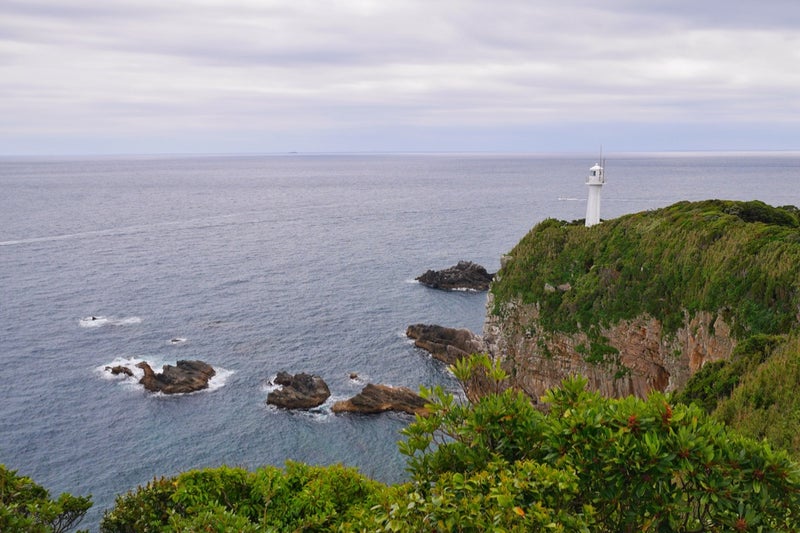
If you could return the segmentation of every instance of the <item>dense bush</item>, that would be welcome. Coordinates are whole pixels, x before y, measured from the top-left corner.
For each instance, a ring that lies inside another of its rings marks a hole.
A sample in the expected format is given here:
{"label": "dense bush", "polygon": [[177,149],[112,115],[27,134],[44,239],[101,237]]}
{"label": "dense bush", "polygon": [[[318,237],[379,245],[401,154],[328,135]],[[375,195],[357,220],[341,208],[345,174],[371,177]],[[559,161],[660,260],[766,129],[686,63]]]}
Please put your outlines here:
{"label": "dense bush", "polygon": [[341,466],[319,467],[288,461],[284,470],[269,466],[250,472],[240,468],[224,467],[188,471],[170,479],[159,479],[117,498],[115,507],[105,513],[101,525],[102,532],[219,531],[357,531],[372,507],[380,503],[387,486],[364,477],[354,469]]}
{"label": "dense bush", "polygon": [[[648,399],[607,399],[585,390],[585,380],[577,378],[565,381],[562,388],[550,390],[544,399],[550,411],[545,415],[529,409],[516,391],[508,390],[480,400],[474,408],[456,406],[451,396],[435,390],[430,419],[419,419],[406,431],[409,436],[404,452],[413,455],[410,463],[415,490],[407,495],[408,505],[397,504],[393,516],[421,526],[420,531],[483,531],[490,518],[480,518],[481,504],[491,510],[491,520],[505,530],[585,530],[615,532],[638,531],[797,531],[800,526],[800,471],[784,452],[775,452],[767,445],[736,436],[697,407],[671,403],[668,398],[656,393]],[[480,459],[461,476],[465,456]],[[503,481],[502,485],[483,482],[483,475]],[[540,468],[539,477],[530,478],[531,468]],[[462,523],[455,516],[467,517]]]}
{"label": "dense bush", "polygon": [[62,494],[55,500],[51,499],[48,491],[27,477],[17,475],[16,471],[10,470],[0,463],[0,531],[5,532],[58,533],[67,531],[79,524],[92,504],[91,497],[76,497],[66,493]]}
{"label": "dense bush", "polygon": [[[592,328],[647,314],[661,321],[666,333],[674,332],[685,323],[685,313],[691,315],[699,311],[719,312],[733,327],[733,334],[740,339],[756,334],[784,334],[797,325],[797,310],[800,300],[800,233],[796,210],[772,207],[760,202],[711,201],[683,202],[661,209],[628,215],[588,228],[578,224],[547,220],[534,227],[511,252],[511,259],[500,271],[491,289],[495,299],[494,312],[502,315],[504,303],[513,300],[539,305],[541,326],[549,331],[589,332]],[[546,289],[567,284],[571,289],[564,291]]]}

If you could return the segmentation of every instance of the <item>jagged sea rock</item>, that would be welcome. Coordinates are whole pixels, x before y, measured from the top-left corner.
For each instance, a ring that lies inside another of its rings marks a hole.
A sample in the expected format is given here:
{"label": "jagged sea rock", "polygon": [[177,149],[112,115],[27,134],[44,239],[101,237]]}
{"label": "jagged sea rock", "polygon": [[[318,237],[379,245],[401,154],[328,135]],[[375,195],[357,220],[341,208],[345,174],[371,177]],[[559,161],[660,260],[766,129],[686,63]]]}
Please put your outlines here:
{"label": "jagged sea rock", "polygon": [[450,328],[437,325],[416,324],[408,326],[406,335],[415,340],[414,345],[427,351],[435,358],[449,364],[453,364],[461,358],[476,353],[484,352],[484,347],[482,339],[467,329]]}
{"label": "jagged sea rock", "polygon": [[274,381],[275,385],[281,385],[281,388],[270,392],[267,397],[267,404],[287,409],[311,409],[324,403],[330,396],[330,391],[327,384],[320,376],[303,373],[292,375],[285,372],[279,372]]}
{"label": "jagged sea rock", "polygon": [[488,273],[484,267],[469,261],[459,261],[457,265],[441,271],[428,270],[422,275],[416,278],[417,281],[431,288],[443,290],[464,290],[487,291],[494,276],[492,273]]}
{"label": "jagged sea rock", "polygon": [[174,365],[164,365],[161,373],[156,374],[147,362],[140,362],[136,366],[144,371],[144,375],[139,382],[149,391],[169,394],[188,393],[206,389],[209,381],[216,373],[213,367],[204,362],[196,360],[192,361],[180,360]]}
{"label": "jagged sea rock", "polygon": [[134,376],[133,375],[133,371],[129,368],[125,366],[121,365],[114,366],[106,366],[104,369],[114,375],[124,374],[130,377]]}
{"label": "jagged sea rock", "polygon": [[396,387],[370,383],[365,386],[360,393],[348,400],[336,402],[331,409],[335,413],[343,413],[348,412],[366,414],[374,414],[389,411],[399,411],[411,414],[428,414],[425,407],[426,401],[420,396],[407,387]]}

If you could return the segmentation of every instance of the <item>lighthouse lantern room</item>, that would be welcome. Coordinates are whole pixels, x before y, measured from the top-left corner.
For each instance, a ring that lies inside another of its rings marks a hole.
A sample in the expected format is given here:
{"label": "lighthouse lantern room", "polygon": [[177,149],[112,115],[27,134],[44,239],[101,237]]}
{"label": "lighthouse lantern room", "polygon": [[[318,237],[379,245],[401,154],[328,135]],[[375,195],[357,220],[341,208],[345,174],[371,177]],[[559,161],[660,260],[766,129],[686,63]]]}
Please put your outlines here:
{"label": "lighthouse lantern room", "polygon": [[590,173],[586,181],[589,191],[585,221],[585,226],[589,227],[600,223],[600,211],[601,189],[605,181],[603,168],[600,164],[596,164],[590,169]]}

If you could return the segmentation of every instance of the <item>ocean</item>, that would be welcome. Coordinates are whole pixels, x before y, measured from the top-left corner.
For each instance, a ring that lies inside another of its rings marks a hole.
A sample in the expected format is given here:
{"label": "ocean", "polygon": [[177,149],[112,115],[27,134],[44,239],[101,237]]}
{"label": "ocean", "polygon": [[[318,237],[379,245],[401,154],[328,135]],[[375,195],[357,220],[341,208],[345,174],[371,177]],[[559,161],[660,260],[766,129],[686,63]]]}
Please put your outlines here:
{"label": "ocean", "polygon": [[[440,385],[456,393],[459,386],[444,366],[413,346],[403,333],[410,323],[431,323],[482,331],[486,293],[432,291],[413,280],[422,273],[469,259],[495,272],[501,259],[531,227],[545,218],[578,219],[585,217],[587,170],[597,161],[592,155],[425,154],[285,154],[258,156],[1,157],[0,166],[0,462],[57,493],[92,494],[95,504],[82,526],[96,530],[104,510],[112,507],[115,496],[150,480],[198,467],[283,465],[286,460],[357,466],[364,474],[388,483],[406,480],[405,461],[397,450],[401,430],[412,420],[408,415],[332,415],[330,404],[355,394],[368,382],[412,387]],[[678,201],[714,198],[764,201],[773,205],[800,205],[800,153],[715,153],[615,154],[607,157],[601,211],[603,219],[665,206]],[[202,359],[219,370],[208,391],[178,396],[151,395],[131,379],[110,377],[104,367],[146,360],[156,369],[181,359]],[[323,407],[307,412],[284,411],[265,405],[270,379],[279,371],[318,373],[329,385],[333,395]]]}

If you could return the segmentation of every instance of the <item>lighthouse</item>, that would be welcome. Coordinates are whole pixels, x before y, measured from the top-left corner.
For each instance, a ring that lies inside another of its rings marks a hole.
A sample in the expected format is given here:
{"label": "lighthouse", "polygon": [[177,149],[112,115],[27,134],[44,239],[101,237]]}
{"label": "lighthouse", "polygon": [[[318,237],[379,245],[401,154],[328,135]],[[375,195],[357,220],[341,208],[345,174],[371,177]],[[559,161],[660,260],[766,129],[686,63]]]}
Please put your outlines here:
{"label": "lighthouse", "polygon": [[585,226],[588,227],[598,224],[600,219],[601,189],[604,183],[604,174],[603,167],[596,163],[590,170],[590,173],[586,181],[589,191],[585,221]]}

